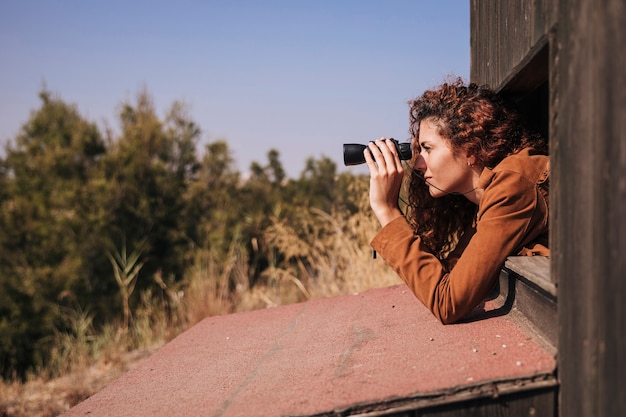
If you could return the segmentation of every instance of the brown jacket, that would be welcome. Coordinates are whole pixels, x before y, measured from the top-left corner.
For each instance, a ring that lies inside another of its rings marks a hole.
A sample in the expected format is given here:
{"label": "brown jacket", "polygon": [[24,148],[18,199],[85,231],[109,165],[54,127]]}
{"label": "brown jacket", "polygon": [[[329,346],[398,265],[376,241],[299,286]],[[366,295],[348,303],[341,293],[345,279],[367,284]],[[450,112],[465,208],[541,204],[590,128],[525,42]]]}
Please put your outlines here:
{"label": "brown jacket", "polygon": [[407,284],[416,296],[444,324],[455,322],[467,314],[485,299],[496,283],[499,272],[507,257],[514,254],[549,256],[548,241],[548,230],[549,156],[531,155],[527,149],[506,158],[493,169],[485,168],[480,177],[479,187],[485,190],[479,204],[475,226],[457,246],[447,259],[442,261],[426,249],[419,236],[416,236],[404,217],[399,217],[380,230],[370,244]]}

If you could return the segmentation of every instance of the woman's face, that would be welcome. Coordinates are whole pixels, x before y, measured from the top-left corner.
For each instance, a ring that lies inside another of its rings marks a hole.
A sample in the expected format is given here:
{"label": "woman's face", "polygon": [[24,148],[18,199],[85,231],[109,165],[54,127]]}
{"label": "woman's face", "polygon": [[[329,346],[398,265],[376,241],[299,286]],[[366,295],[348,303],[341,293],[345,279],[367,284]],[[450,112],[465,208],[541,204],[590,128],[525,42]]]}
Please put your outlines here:
{"label": "woman's face", "polygon": [[424,178],[432,197],[436,198],[444,196],[449,193],[465,193],[473,189],[472,170],[468,163],[468,158],[464,155],[455,155],[449,140],[439,135],[436,121],[425,119],[420,122],[419,135],[418,141],[420,150],[414,161],[414,167]]}

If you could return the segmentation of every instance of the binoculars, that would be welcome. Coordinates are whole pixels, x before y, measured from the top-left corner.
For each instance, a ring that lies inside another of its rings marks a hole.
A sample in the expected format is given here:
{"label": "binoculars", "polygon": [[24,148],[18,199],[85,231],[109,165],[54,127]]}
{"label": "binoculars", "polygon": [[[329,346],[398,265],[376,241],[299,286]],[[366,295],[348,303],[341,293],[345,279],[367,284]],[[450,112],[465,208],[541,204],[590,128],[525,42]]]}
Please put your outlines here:
{"label": "binoculars", "polygon": [[[343,154],[345,166],[358,165],[366,162],[363,153],[367,146],[362,144],[343,144]],[[407,142],[400,143],[396,140],[392,138],[391,140],[395,145],[400,160],[408,160],[412,158],[412,154],[411,143]]]}

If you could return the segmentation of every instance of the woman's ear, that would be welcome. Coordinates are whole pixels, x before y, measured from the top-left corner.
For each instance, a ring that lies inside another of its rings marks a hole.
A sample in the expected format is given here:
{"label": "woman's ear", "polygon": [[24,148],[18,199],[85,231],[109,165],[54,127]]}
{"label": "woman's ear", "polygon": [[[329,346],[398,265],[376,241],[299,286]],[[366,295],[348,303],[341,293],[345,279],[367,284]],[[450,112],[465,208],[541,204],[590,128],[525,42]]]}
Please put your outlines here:
{"label": "woman's ear", "polygon": [[472,155],[469,152],[467,155],[467,165],[471,167],[473,167],[474,166],[476,162],[476,158]]}

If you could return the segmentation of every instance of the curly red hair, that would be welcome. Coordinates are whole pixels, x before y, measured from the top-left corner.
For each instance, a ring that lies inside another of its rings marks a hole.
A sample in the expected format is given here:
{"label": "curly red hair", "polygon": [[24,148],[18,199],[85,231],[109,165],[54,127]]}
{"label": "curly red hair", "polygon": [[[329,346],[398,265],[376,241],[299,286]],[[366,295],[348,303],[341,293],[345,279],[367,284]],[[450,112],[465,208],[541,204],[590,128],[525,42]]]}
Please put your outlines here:
{"label": "curly red hair", "polygon": [[[410,131],[415,148],[414,155],[420,154],[418,142],[420,121],[427,119],[434,121],[438,127],[438,133],[449,141],[455,154],[472,156],[478,167],[494,167],[506,157],[528,147],[538,154],[547,154],[547,144],[543,138],[536,134],[530,132],[522,118],[505,99],[486,86],[479,86],[473,83],[467,84],[458,78],[435,89],[426,91],[422,96],[410,101]],[[408,219],[416,233],[421,237],[425,245],[443,260],[471,225],[477,208],[472,202],[460,195],[449,195],[436,199],[430,196],[428,189],[422,178],[411,174],[408,178]]]}

